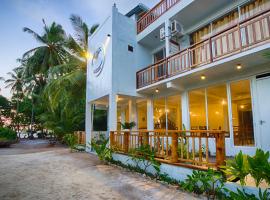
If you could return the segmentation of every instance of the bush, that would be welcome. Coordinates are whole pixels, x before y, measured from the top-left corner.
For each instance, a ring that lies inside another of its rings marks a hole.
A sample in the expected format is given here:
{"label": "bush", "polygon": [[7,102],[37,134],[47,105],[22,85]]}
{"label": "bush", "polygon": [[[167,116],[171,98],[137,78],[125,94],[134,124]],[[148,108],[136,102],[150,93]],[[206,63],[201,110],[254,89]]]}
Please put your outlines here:
{"label": "bush", "polygon": [[11,141],[15,141],[17,137],[17,136],[16,132],[8,128],[0,127],[0,137],[1,139],[5,139]]}
{"label": "bush", "polygon": [[101,134],[99,139],[94,138],[92,139],[90,144],[93,148],[97,154],[99,159],[102,161],[106,161],[106,162],[111,160],[112,158],[112,151],[111,149],[107,147],[109,140],[110,139],[106,139],[105,136],[102,135]]}
{"label": "bush", "polygon": [[66,134],[63,139],[64,139],[65,142],[69,147],[71,151],[75,148],[75,146],[77,143],[78,139],[76,135],[72,134]]}

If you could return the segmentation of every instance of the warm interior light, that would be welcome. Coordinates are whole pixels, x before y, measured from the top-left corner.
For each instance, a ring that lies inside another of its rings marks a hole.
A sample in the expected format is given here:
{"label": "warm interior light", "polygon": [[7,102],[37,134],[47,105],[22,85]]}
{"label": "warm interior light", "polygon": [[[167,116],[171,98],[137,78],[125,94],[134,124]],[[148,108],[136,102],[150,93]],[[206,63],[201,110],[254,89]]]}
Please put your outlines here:
{"label": "warm interior light", "polygon": [[240,105],[240,107],[242,110],[245,106],[244,105]]}
{"label": "warm interior light", "polygon": [[84,57],[87,59],[91,58],[91,54],[90,53],[86,51],[85,53],[84,51]]}
{"label": "warm interior light", "polygon": [[159,91],[158,87],[157,89],[156,87],[155,92],[158,93]]}
{"label": "warm interior light", "polygon": [[227,104],[226,103],[225,99],[224,101],[223,99],[221,103],[223,104],[221,105],[223,105]]}
{"label": "warm interior light", "polygon": [[239,70],[242,69],[242,65],[241,64],[237,64],[236,68]]}
{"label": "warm interior light", "polygon": [[201,75],[201,80],[205,80],[206,78],[206,76],[205,75]]}

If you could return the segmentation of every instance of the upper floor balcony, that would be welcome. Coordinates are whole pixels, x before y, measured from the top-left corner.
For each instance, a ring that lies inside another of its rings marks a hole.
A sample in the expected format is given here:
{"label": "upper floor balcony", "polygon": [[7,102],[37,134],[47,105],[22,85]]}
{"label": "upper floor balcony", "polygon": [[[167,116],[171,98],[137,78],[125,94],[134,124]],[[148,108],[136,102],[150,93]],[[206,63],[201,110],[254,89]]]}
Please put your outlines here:
{"label": "upper floor balcony", "polygon": [[137,32],[138,34],[141,32],[152,23],[166,12],[171,8],[177,3],[181,0],[161,0],[158,4],[142,16],[137,22]]}
{"label": "upper floor balcony", "polygon": [[190,71],[225,58],[251,49],[269,42],[270,36],[270,10],[267,9],[251,17],[239,20],[221,31],[210,35],[206,38],[190,46],[189,47],[159,61],[137,72],[137,89],[139,89],[152,84],[185,72]]}

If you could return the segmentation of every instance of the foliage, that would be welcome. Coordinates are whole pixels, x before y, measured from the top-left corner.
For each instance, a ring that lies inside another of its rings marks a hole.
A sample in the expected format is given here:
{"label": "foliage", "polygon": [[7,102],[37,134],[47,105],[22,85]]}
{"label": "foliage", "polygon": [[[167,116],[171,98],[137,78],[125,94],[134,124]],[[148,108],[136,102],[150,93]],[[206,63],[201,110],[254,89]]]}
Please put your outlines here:
{"label": "foliage", "polygon": [[160,173],[158,176],[158,180],[165,182],[169,184],[177,185],[178,183],[178,181],[172,178],[166,173]]}
{"label": "foliage", "polygon": [[201,171],[193,170],[192,174],[187,176],[187,179],[183,182],[180,183],[180,187],[181,187],[185,190],[196,193],[197,194],[206,194],[209,199],[210,195],[214,200],[216,196],[221,196],[224,183],[223,177],[221,173],[212,169],[208,169],[207,171]]}
{"label": "foliage", "polygon": [[259,195],[258,193],[259,198],[257,198],[254,194],[250,194],[245,191],[244,189],[242,190],[241,190],[238,188],[236,192],[231,191],[227,190],[225,191],[227,191],[229,195],[227,195],[225,199],[228,200],[269,200],[270,198],[270,193],[268,189],[266,189],[263,193],[260,187],[259,190]]}
{"label": "foliage", "polygon": [[222,166],[221,168],[224,173],[228,176],[229,176],[228,179],[230,181],[234,181],[238,179],[240,179],[240,181],[241,185],[245,185],[245,178],[249,173],[249,166],[248,162],[247,155],[244,155],[241,150],[234,158],[233,160],[227,160],[226,162],[226,166]]}
{"label": "foliage", "polygon": [[142,145],[137,148],[132,149],[129,151],[129,155],[130,155],[133,162],[135,162],[137,168],[138,167],[142,167],[145,173],[147,170],[151,165],[159,174],[160,170],[160,164],[155,158],[155,154],[152,150],[150,146],[151,145]]}
{"label": "foliage", "polygon": [[66,134],[63,139],[64,139],[65,142],[69,147],[71,151],[75,148],[75,146],[77,143],[78,139],[76,135],[74,134]]}
{"label": "foliage", "polygon": [[16,140],[17,134],[16,136],[16,132],[10,129],[11,128],[0,127],[0,138],[3,140],[13,141]]}
{"label": "foliage", "polygon": [[253,157],[249,156],[248,157],[248,161],[250,169],[250,171],[249,169],[251,175],[255,180],[257,188],[264,178],[270,185],[270,163],[268,162],[269,158],[269,152],[264,153],[264,151],[260,149],[258,149],[257,148],[256,153]]}
{"label": "foliage", "polygon": [[121,125],[123,129],[130,129],[130,130],[137,125],[136,124],[135,122],[127,122],[123,123],[119,122]]}
{"label": "foliage", "polygon": [[257,149],[255,154],[254,156],[250,156],[246,155],[241,152],[237,154],[233,160],[228,160],[226,164],[226,166],[221,167],[223,172],[228,176],[228,180],[231,181],[240,180],[241,185],[245,185],[245,179],[248,174],[249,174],[254,178],[257,188],[264,179],[269,185],[270,183],[270,164],[268,160],[270,156],[269,152],[265,152],[261,149]]}
{"label": "foliage", "polygon": [[109,140],[110,139],[106,139],[105,136],[101,135],[100,134],[100,138],[98,139],[93,138],[91,141],[90,145],[91,145],[97,154],[100,160],[103,161],[110,161],[112,158],[112,151],[111,149],[107,147]]}

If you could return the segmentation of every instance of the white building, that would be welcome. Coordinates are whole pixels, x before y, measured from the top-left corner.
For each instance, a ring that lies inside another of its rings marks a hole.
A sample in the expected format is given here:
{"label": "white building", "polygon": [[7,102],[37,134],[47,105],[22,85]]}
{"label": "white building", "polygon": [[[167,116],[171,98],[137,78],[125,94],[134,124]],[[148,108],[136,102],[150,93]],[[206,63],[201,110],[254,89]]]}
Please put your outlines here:
{"label": "white building", "polygon": [[[190,137],[187,149],[192,149],[193,144],[201,154],[200,149],[205,148],[214,156],[216,153],[214,136],[210,137],[211,131],[227,133],[224,144],[227,156],[232,156],[241,150],[245,153],[253,154],[258,147],[264,150],[270,150],[270,45],[270,0],[163,0],[149,11],[141,4],[125,15],[119,13],[116,6],[112,7],[111,15],[107,17],[89,41],[90,51],[93,55],[89,60],[87,82],[86,133],[88,142],[94,133],[92,129],[93,106],[106,109],[108,113],[108,131],[118,131],[119,135],[121,128],[118,122],[136,122],[136,127],[132,130],[147,130],[153,135],[158,134],[159,146],[163,152],[163,158],[170,157],[171,133],[176,132],[181,135],[181,130],[193,130],[189,134],[197,137],[194,145]],[[138,138],[133,140],[139,133],[134,131],[129,138],[129,147],[138,142]],[[178,158],[188,159],[179,152]],[[206,140],[200,141],[200,137]]]}

